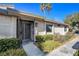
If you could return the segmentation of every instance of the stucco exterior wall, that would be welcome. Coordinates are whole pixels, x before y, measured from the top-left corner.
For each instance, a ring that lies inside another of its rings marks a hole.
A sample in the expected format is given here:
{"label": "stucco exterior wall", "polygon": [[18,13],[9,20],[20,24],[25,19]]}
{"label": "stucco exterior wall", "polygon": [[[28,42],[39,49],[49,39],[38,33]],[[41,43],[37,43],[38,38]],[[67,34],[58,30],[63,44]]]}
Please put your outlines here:
{"label": "stucco exterior wall", "polygon": [[5,38],[16,37],[16,17],[6,16],[0,15],[0,38]]}
{"label": "stucco exterior wall", "polygon": [[46,24],[43,22],[35,21],[36,24],[37,22],[37,28],[35,25],[35,35],[45,35],[46,33]]}
{"label": "stucco exterior wall", "polygon": [[68,26],[66,31],[64,30],[65,28],[65,26],[56,26],[56,24],[52,24],[52,32],[46,32],[46,24],[48,24],[48,23],[36,21],[36,23],[38,23],[37,27],[35,27],[35,35],[38,35],[36,34],[41,35],[50,34],[55,35],[53,34],[65,35],[68,31]]}
{"label": "stucco exterior wall", "polygon": [[55,34],[65,35],[68,31],[68,27],[66,31],[63,29],[65,29],[64,26],[62,27],[55,27]]}

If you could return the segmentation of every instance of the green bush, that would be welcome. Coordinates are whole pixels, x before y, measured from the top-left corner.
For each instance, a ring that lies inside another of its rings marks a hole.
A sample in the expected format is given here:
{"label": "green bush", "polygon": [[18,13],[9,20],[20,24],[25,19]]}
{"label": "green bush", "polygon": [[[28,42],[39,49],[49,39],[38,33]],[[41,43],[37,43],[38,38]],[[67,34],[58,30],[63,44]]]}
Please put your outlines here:
{"label": "green bush", "polygon": [[44,36],[40,35],[36,35],[36,40],[37,42],[41,42],[45,40],[43,40],[44,38]]}
{"label": "green bush", "polygon": [[76,56],[79,56],[79,50],[77,51],[72,55]]}
{"label": "green bush", "polygon": [[16,49],[20,47],[21,41],[17,39],[13,38],[9,38],[11,39],[0,39],[0,52],[5,51],[9,49]]}
{"label": "green bush", "polygon": [[49,40],[53,40],[53,35],[44,35],[44,41]]}
{"label": "green bush", "polygon": [[0,56],[25,56],[26,54],[23,49],[10,49],[4,52],[2,52],[1,51]]}
{"label": "green bush", "polygon": [[45,52],[47,53],[51,51],[57,47],[61,45],[59,42],[51,40],[48,40],[42,43],[41,44],[41,49]]}
{"label": "green bush", "polygon": [[42,42],[48,40],[53,40],[53,35],[36,35],[36,41],[38,42]]}

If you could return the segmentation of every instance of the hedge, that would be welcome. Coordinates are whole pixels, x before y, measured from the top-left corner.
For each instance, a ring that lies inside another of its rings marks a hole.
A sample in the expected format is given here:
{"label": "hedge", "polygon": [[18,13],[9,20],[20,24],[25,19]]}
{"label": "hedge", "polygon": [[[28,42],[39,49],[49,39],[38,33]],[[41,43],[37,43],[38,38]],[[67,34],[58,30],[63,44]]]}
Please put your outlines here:
{"label": "hedge", "polygon": [[44,36],[40,35],[36,35],[36,42],[40,42],[44,41]]}
{"label": "hedge", "polygon": [[5,51],[9,49],[15,49],[20,48],[21,41],[17,39],[13,38],[8,39],[4,38],[6,39],[0,39],[0,52]]}
{"label": "hedge", "polygon": [[36,35],[36,41],[39,42],[43,42],[47,40],[53,40],[53,35]]}
{"label": "hedge", "polygon": [[61,42],[61,43],[66,41],[70,39],[70,38],[74,36],[74,34],[72,33],[68,33],[65,35],[57,35],[59,34],[51,35],[36,35],[36,41],[39,42],[44,42],[48,40],[52,40]]}
{"label": "hedge", "polygon": [[44,35],[44,41],[49,40],[53,40],[53,35]]}
{"label": "hedge", "polygon": [[2,52],[1,51],[0,56],[26,56],[26,54],[24,50],[19,48],[20,49],[11,49],[4,51],[6,52]]}

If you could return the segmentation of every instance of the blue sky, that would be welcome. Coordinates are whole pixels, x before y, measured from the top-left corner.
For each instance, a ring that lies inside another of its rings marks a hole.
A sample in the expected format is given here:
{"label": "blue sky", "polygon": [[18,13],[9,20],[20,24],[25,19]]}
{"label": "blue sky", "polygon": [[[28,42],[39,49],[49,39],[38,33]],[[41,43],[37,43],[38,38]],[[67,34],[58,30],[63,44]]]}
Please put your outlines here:
{"label": "blue sky", "polygon": [[[70,14],[77,12],[79,12],[79,4],[77,3],[53,3],[52,6],[52,8],[49,13],[45,13],[48,15],[46,17],[53,20],[54,19],[57,21],[63,22],[65,17]],[[17,4],[12,4],[14,5],[16,9],[21,10],[27,13],[27,12],[30,13],[34,13],[32,14],[43,16],[43,13],[40,9],[40,4],[36,3],[15,3]]]}

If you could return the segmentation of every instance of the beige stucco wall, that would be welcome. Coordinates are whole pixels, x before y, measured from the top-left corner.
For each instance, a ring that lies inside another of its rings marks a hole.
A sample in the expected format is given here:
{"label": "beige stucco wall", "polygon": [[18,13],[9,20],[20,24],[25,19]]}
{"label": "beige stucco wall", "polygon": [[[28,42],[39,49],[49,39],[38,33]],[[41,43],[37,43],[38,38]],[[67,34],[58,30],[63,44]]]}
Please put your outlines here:
{"label": "beige stucco wall", "polygon": [[65,35],[68,31],[69,29],[67,27],[67,31],[64,31],[65,27],[63,26],[56,26],[56,24],[52,24],[52,32],[46,32],[46,24],[49,24],[47,23],[38,21],[34,21],[38,23],[38,25],[39,26],[35,27],[35,35],[39,34],[37,35],[39,35],[52,34],[54,35],[55,34]]}
{"label": "beige stucco wall", "polygon": [[35,27],[35,35],[45,35],[46,33],[46,24],[43,22],[35,21],[36,24],[37,22],[37,27]]}
{"label": "beige stucco wall", "polygon": [[49,23],[37,21],[34,22],[37,23],[37,27],[35,27],[35,35],[43,35],[50,34],[54,34],[54,27],[52,25],[52,32],[46,32],[46,24],[50,24]]}
{"label": "beige stucco wall", "polygon": [[0,15],[0,38],[5,38],[16,37],[16,17],[6,16],[2,15],[4,16]]}
{"label": "beige stucco wall", "polygon": [[65,27],[64,29],[64,25],[63,27],[57,27],[53,28],[55,29],[55,34],[65,35],[68,31],[68,27],[66,32],[65,30],[64,32]]}

